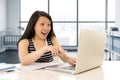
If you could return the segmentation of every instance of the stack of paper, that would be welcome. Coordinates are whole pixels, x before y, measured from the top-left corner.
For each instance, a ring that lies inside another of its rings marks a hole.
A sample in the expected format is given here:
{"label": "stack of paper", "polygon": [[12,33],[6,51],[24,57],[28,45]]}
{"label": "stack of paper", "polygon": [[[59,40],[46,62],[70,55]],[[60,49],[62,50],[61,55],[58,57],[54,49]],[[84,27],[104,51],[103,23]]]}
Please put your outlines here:
{"label": "stack of paper", "polygon": [[14,71],[16,67],[12,64],[2,63],[0,63],[0,72],[7,72]]}
{"label": "stack of paper", "polygon": [[45,62],[47,63],[34,63],[30,65],[25,66],[21,66],[20,69],[25,70],[29,70],[42,69],[49,66],[55,66],[61,63],[47,62],[49,63]]}

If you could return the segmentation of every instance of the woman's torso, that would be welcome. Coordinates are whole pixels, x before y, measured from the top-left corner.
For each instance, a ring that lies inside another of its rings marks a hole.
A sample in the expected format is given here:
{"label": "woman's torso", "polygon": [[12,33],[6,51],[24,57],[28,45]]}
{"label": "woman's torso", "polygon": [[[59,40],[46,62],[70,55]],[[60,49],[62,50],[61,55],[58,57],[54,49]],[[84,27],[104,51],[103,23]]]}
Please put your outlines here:
{"label": "woman's torso", "polygon": [[[53,57],[51,53],[51,51],[45,53],[43,53],[45,54],[41,56],[36,62],[49,62],[53,61]],[[27,39],[29,40],[29,44],[28,49],[29,53],[34,52],[32,51],[36,51],[36,49],[32,39]],[[47,41],[47,45],[52,45],[52,41],[49,39],[45,40]]]}

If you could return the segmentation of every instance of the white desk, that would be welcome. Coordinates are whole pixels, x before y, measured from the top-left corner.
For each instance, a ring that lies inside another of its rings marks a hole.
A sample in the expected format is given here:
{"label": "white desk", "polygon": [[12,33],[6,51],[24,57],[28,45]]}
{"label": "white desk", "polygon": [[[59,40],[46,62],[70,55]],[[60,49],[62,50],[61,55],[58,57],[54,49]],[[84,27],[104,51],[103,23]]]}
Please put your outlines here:
{"label": "white desk", "polygon": [[8,80],[8,78],[7,79],[3,79],[4,76],[4,78],[8,77],[10,78],[9,80],[120,80],[120,61],[105,61],[103,65],[99,68],[88,71],[77,75],[74,75],[66,73],[53,71],[49,71],[44,69],[36,70],[21,70],[17,72],[13,72],[6,74],[1,75],[3,76],[2,79],[0,77],[0,80],[4,80]]}

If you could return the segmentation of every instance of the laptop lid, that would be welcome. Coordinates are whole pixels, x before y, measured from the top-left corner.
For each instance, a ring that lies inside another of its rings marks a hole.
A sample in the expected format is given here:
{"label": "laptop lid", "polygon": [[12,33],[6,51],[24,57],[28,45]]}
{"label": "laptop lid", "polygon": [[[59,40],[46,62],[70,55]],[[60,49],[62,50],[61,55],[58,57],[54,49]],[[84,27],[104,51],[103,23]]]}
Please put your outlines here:
{"label": "laptop lid", "polygon": [[91,30],[81,30],[80,33],[78,43],[78,50],[77,57],[77,61],[75,69],[75,74],[88,70],[101,66],[104,60],[104,54],[106,39],[106,33],[104,32],[95,31]]}

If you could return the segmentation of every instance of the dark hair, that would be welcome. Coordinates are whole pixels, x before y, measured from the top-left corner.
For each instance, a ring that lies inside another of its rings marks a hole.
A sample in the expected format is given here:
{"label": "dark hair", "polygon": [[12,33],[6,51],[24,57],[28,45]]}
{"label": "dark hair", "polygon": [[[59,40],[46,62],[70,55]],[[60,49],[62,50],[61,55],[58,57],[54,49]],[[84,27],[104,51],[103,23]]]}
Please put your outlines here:
{"label": "dark hair", "polygon": [[51,16],[47,13],[43,11],[35,11],[32,15],[28,23],[25,31],[17,43],[17,46],[19,42],[23,39],[32,39],[30,38],[34,37],[35,33],[34,28],[36,23],[39,18],[39,17],[43,16],[48,18],[50,20],[51,24],[51,29],[47,37],[47,39],[51,39],[54,35],[55,37],[55,34],[53,28],[53,24]]}

